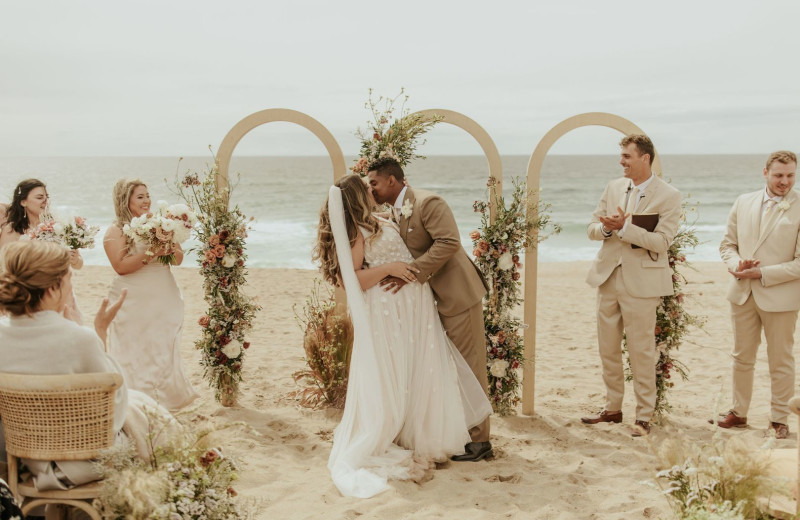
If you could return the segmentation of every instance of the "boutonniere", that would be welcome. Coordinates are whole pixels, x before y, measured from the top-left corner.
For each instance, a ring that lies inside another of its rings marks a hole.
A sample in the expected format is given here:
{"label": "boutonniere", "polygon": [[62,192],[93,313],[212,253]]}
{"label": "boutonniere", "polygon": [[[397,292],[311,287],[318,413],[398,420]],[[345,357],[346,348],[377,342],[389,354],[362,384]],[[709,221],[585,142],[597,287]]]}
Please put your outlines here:
{"label": "boutonniere", "polygon": [[782,200],[781,202],[777,204],[776,208],[782,211],[786,211],[790,208],[790,204],[787,200]]}
{"label": "boutonniere", "polygon": [[401,209],[401,215],[405,218],[409,218],[412,214],[413,210],[413,206],[410,200],[406,200],[408,201],[405,201]]}

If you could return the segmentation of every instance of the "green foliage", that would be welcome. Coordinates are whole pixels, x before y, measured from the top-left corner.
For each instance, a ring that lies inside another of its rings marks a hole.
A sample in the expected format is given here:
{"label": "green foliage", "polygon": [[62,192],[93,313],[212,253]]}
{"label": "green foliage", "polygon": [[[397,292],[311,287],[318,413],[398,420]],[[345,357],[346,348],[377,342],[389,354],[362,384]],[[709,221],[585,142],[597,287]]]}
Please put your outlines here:
{"label": "green foliage", "polygon": [[519,400],[520,375],[518,369],[523,362],[524,346],[520,329],[525,325],[513,315],[514,308],[521,303],[521,256],[527,247],[536,245],[552,234],[560,232],[560,227],[551,222],[548,205],[541,202],[534,202],[533,194],[527,190],[524,182],[516,179],[508,208],[502,194],[495,193],[496,179],[491,177],[488,182],[489,197],[495,196],[496,206],[496,217],[493,223],[490,217],[490,204],[486,201],[475,201],[474,210],[481,214],[481,228],[470,233],[473,242],[475,262],[489,286],[489,293],[484,302],[484,321],[487,343],[487,366],[489,382],[489,396],[495,412],[504,415],[512,413]]}

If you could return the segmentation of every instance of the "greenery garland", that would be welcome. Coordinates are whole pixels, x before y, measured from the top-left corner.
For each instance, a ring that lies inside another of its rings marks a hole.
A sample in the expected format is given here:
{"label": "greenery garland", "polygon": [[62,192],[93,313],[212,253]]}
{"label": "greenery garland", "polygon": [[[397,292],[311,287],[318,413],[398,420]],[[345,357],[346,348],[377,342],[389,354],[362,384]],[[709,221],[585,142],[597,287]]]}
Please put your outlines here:
{"label": "greenery garland", "polygon": [[520,329],[526,326],[512,313],[521,302],[521,256],[529,245],[534,246],[551,235],[560,232],[560,226],[552,223],[549,213],[550,206],[541,202],[534,203],[524,181],[515,180],[510,205],[506,207],[503,196],[494,192],[498,180],[491,176],[487,184],[490,198],[494,193],[496,204],[496,219],[491,221],[488,201],[475,201],[473,210],[481,214],[481,228],[470,233],[473,242],[475,262],[489,285],[489,295],[484,301],[484,322],[487,344],[487,365],[489,384],[489,397],[495,412],[504,415],[512,413],[519,400],[520,375],[518,369],[524,361],[524,345]]}
{"label": "greenery garland", "polygon": [[203,279],[204,297],[209,306],[208,311],[197,320],[202,329],[202,335],[194,344],[201,351],[205,377],[215,392],[215,398],[224,405],[233,405],[238,395],[238,388],[242,378],[242,368],[246,350],[251,346],[245,337],[260,306],[254,303],[254,299],[244,294],[242,288],[246,283],[247,270],[244,263],[247,259],[245,241],[249,221],[236,205],[232,210],[228,206],[231,188],[218,190],[215,182],[218,171],[216,163],[213,168],[205,172],[202,178],[196,173],[187,172],[176,185],[181,196],[197,213],[199,223],[195,230],[200,246],[198,250],[198,261]]}
{"label": "greenery garland", "polygon": [[[700,244],[693,227],[685,222],[688,203],[684,201],[680,227],[667,252],[669,265],[672,270],[672,279],[674,294],[662,297],[656,312],[655,342],[658,355],[656,363],[656,376],[657,396],[652,420],[657,422],[673,409],[668,400],[668,392],[674,385],[673,375],[677,374],[684,381],[688,380],[688,367],[673,356],[691,327],[702,328],[707,318],[690,314],[683,306],[686,280],[680,270],[684,266],[690,266],[686,259],[686,252]],[[626,381],[632,381],[633,377],[627,345],[627,338],[623,335],[623,349],[626,361]]]}

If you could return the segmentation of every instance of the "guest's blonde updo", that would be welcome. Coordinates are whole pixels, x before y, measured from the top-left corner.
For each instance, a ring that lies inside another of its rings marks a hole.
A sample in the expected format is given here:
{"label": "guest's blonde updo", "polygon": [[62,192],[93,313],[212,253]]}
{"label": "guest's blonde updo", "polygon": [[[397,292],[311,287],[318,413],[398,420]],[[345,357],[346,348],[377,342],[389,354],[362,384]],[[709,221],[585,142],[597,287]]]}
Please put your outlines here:
{"label": "guest's blonde updo", "polygon": [[63,279],[68,273],[70,268],[70,255],[67,249],[55,243],[39,241],[18,241],[8,245],[3,249],[0,261],[0,310],[6,311],[15,316],[31,314],[39,309],[43,297],[48,289],[60,286]]}
{"label": "guest's blonde updo", "polygon": [[134,190],[139,186],[146,186],[146,184],[138,178],[130,179],[124,178],[117,181],[113,189],[113,196],[116,218],[114,224],[121,229],[125,225],[130,223],[133,217],[129,208],[129,203]]}

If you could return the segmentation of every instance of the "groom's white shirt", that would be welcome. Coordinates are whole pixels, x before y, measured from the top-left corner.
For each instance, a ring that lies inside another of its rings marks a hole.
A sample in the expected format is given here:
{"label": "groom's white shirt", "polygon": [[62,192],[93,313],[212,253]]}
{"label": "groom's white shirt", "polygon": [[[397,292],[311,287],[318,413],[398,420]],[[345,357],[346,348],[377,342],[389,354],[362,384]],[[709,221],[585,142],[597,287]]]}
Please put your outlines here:
{"label": "groom's white shirt", "polygon": [[401,209],[402,209],[405,197],[408,188],[406,185],[401,191],[395,201],[393,206],[396,211],[395,212],[397,215]]}

